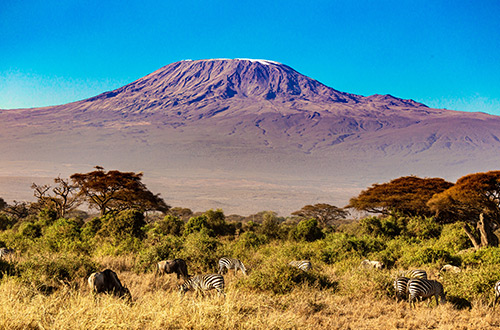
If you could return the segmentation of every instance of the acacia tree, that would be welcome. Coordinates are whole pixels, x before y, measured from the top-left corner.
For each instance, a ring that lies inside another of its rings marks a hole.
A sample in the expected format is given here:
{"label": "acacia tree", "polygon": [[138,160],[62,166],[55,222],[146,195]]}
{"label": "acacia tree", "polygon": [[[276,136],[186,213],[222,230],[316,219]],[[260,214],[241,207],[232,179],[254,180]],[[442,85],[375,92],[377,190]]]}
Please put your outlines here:
{"label": "acacia tree", "polygon": [[429,208],[435,212],[437,220],[444,223],[462,221],[464,222],[464,229],[468,236],[471,240],[475,248],[486,246],[498,246],[499,240],[493,232],[500,224],[500,171],[490,171],[490,172],[470,174],[459,179],[454,186],[434,196],[428,203]]}
{"label": "acacia tree", "polygon": [[394,179],[388,183],[380,184],[374,184],[369,188],[361,192],[358,197],[351,198],[346,208],[353,208],[357,210],[388,215],[398,213],[409,216],[429,216],[433,213],[426,204],[434,194],[439,193],[454,185],[440,178],[421,178],[414,176],[407,176]]}
{"label": "acacia tree", "polygon": [[153,194],[142,182],[142,173],[127,172],[123,172],[116,170],[104,171],[103,167],[96,167],[96,170],[88,173],[78,173],[71,175],[71,179],[79,191],[79,196],[88,202],[90,207],[98,209],[102,216],[112,212],[117,212],[129,209],[136,209],[143,212],[150,211],[159,211],[165,213],[170,208],[158,194]]}
{"label": "acacia tree", "polygon": [[294,212],[291,214],[304,218],[315,218],[318,222],[321,227],[326,227],[332,223],[333,221],[346,218],[349,213],[345,210],[329,204],[323,203],[319,203],[314,205],[306,205],[300,210]]}
{"label": "acacia tree", "polygon": [[[77,186],[64,179],[58,177],[54,179],[56,186],[52,187],[49,185],[38,185],[34,182],[31,187],[34,191],[34,196],[37,198],[37,202],[40,209],[47,208],[56,211],[57,218],[64,218],[68,212],[75,209],[80,203],[76,190]],[[50,189],[53,193],[48,193]]]}

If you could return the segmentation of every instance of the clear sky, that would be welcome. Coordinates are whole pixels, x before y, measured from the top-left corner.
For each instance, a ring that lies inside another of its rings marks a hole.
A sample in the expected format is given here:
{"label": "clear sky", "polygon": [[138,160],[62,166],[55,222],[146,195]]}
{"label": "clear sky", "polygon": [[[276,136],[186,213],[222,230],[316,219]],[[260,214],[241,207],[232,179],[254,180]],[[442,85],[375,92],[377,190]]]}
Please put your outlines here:
{"label": "clear sky", "polygon": [[363,95],[388,94],[405,99],[410,98],[433,107],[469,111],[481,111],[500,115],[500,0],[432,0],[424,1],[396,0],[265,1],[225,0],[200,1],[188,0],[177,1],[163,0],[152,1],[64,0],[0,0],[0,109],[62,104],[90,97],[120,87],[173,62],[185,59],[236,58],[268,59],[283,63],[306,75],[340,91]]}

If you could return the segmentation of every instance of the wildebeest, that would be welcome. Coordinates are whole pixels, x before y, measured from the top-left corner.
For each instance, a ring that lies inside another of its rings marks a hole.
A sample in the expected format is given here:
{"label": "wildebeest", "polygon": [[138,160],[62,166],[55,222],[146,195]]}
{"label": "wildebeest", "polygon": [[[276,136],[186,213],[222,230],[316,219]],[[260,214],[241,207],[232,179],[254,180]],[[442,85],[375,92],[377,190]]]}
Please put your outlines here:
{"label": "wildebeest", "polygon": [[159,274],[165,274],[176,273],[177,275],[177,279],[179,279],[181,275],[185,281],[189,278],[186,262],[182,259],[175,259],[173,260],[167,260],[161,261],[157,264],[156,273]]}
{"label": "wildebeest", "polygon": [[385,265],[381,262],[377,261],[373,261],[366,259],[361,262],[360,266],[365,268],[369,268],[382,269],[384,266]]}
{"label": "wildebeest", "polygon": [[0,259],[2,259],[6,257],[14,254],[15,252],[15,250],[11,248],[0,248]]}
{"label": "wildebeest", "polygon": [[112,294],[120,298],[124,297],[131,301],[131,296],[130,292],[128,288],[122,285],[116,273],[109,269],[107,269],[101,272],[92,273],[88,279],[89,286],[94,294],[101,293],[105,293]]}

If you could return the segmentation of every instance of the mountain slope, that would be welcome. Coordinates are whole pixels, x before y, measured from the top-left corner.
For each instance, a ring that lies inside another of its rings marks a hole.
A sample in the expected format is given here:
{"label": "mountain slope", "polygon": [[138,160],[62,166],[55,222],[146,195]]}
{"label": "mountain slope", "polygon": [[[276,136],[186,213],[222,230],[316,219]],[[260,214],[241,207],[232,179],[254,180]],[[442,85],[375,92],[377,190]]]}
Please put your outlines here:
{"label": "mountain slope", "polygon": [[[1,176],[56,176],[91,170],[94,165],[125,170],[143,170],[153,186],[158,188],[168,200],[196,209],[221,206],[227,211],[246,213],[270,208],[286,213],[297,209],[306,204],[321,201],[340,205],[360,189],[401,175],[440,176],[450,180],[471,172],[493,169],[500,161],[500,117],[479,113],[468,113],[429,108],[423,104],[386,95],[361,96],[338,91],[299,73],[286,65],[264,60],[213,60],[185,61],[170,64],[132,83],[89,99],[58,106],[32,109],[0,110],[0,130]],[[182,183],[191,182],[191,186],[173,184],[179,177]],[[9,189],[0,190],[0,196],[5,197]]]}

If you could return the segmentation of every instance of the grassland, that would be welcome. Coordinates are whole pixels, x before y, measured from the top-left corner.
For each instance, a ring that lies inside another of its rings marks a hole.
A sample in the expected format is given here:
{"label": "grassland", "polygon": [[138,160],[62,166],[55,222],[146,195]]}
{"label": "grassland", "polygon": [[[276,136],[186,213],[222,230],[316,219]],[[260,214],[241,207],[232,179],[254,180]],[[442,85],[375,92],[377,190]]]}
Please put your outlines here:
{"label": "grassland", "polygon": [[[135,214],[127,213],[121,218],[105,218],[85,222],[68,219],[49,219],[44,215],[9,224],[0,233],[0,245],[16,248],[17,254],[0,261],[0,329],[498,329],[500,325],[500,309],[491,308],[494,283],[500,279],[500,248],[493,247],[473,250],[460,224],[438,225],[430,219],[372,218],[320,231],[313,220],[295,224],[273,221],[239,226],[222,221],[213,221],[212,230],[194,225],[202,223],[200,218],[184,223],[171,217],[139,227],[134,225]],[[229,273],[225,275],[227,297],[219,297],[214,292],[199,297],[190,292],[180,297],[176,288],[182,282],[173,275],[155,276],[153,269],[158,260],[180,258],[186,259],[190,274],[208,273],[217,271],[217,261],[222,255],[241,259],[247,267],[249,275]],[[422,303],[412,310],[406,302],[396,303],[392,283],[399,272],[411,268],[425,269],[431,279],[440,279],[447,293],[448,303],[441,305]],[[86,284],[89,273],[106,268],[114,270],[123,284],[130,289],[133,299],[129,302],[107,295],[94,296]],[[306,273],[288,266],[290,260],[311,259],[313,271]],[[362,259],[381,260],[387,267],[381,270],[361,268]],[[461,273],[438,275],[443,264],[453,264],[462,268]],[[213,217],[219,213],[211,211],[206,214]]]}
{"label": "grassland", "polygon": [[[175,289],[177,281],[174,275],[155,278],[154,273],[138,274],[124,267],[117,274],[130,289],[134,300],[130,303],[105,294],[96,298],[88,291],[83,278],[76,286],[64,286],[50,294],[43,294],[13,278],[4,278],[0,284],[0,328],[5,329],[455,329],[497,329],[500,325],[500,313],[481,302],[474,303],[471,309],[458,310],[450,303],[436,307],[427,307],[425,303],[412,310],[405,302],[397,303],[390,297],[375,291],[372,280],[359,282],[359,270],[352,280],[358,283],[344,283],[349,280],[347,272],[342,278],[337,276],[334,268],[322,269],[328,276],[339,281],[339,288],[335,290],[324,290],[308,285],[299,285],[287,294],[273,294],[245,289],[239,286],[240,276],[226,275],[226,298],[218,297],[215,293],[197,297],[189,292],[182,298]],[[103,266],[117,267],[116,261]],[[361,272],[368,277],[375,271]],[[358,286],[357,292],[352,292],[352,285]]]}

